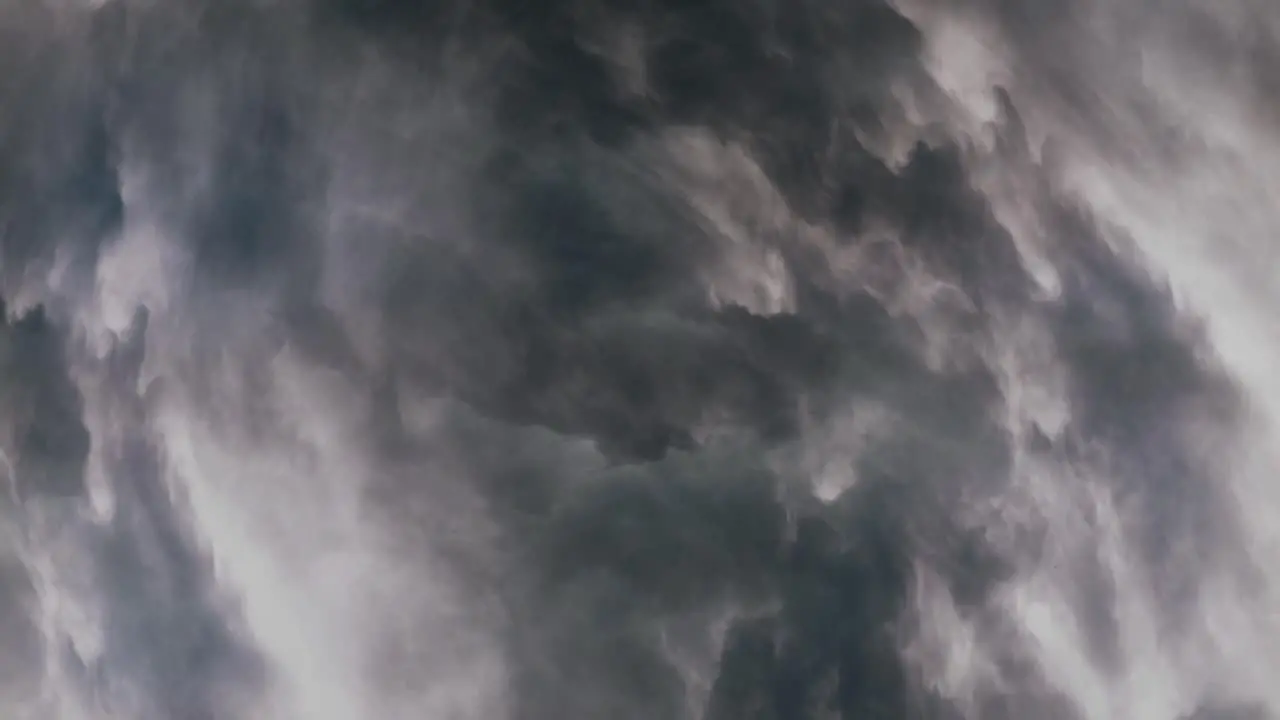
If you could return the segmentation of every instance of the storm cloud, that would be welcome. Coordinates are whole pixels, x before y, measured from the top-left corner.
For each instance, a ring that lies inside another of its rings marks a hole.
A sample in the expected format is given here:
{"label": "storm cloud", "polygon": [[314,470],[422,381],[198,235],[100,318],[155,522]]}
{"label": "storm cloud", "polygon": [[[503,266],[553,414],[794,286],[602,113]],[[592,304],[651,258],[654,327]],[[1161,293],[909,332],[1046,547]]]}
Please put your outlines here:
{"label": "storm cloud", "polygon": [[[1138,174],[1189,162],[1195,129],[1150,96],[1109,104],[1142,74],[1141,60],[1087,25],[1088,1],[1035,10],[1007,3],[772,2],[419,3],[388,0],[106,2],[95,6],[25,0],[0,11],[0,175],[0,293],[6,301],[0,403],[13,547],[0,578],[0,639],[44,675],[0,685],[16,717],[259,718],[962,718],[1235,717],[1269,701],[1218,679],[1235,661],[1208,658],[1200,675],[1182,661],[1204,647],[1207,587],[1270,598],[1223,468],[1252,418],[1246,389],[1133,233],[1069,182],[1085,146]],[[985,119],[938,78],[937,17],[951,14],[1000,40],[1007,73],[984,89]],[[1132,683],[1098,701],[1071,662],[1103,677],[1137,677],[1151,636],[1175,649],[1149,682],[1184,684],[1167,705],[1126,706]],[[1260,33],[1241,78],[1258,88],[1272,43]],[[1204,63],[1235,67],[1245,62],[1207,37]],[[972,649],[964,669],[947,659],[964,634]],[[1161,20],[1152,43],[1183,26]]]}

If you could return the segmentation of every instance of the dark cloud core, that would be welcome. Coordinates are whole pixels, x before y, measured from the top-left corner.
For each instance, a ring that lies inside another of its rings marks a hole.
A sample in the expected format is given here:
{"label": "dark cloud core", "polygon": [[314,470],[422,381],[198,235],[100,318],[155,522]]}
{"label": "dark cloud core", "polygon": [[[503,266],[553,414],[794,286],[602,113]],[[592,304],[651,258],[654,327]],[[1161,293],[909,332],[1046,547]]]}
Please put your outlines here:
{"label": "dark cloud core", "polygon": [[[1148,21],[1141,3],[889,2],[881,0],[564,2],[355,0],[14,0],[0,11],[0,466],[7,484],[0,555],[0,716],[36,720],[337,720],[417,718],[792,720],[806,718],[1272,718],[1280,699],[1261,677],[1280,665],[1255,642],[1274,626],[1259,614],[1280,592],[1256,529],[1270,498],[1250,498],[1243,460],[1267,407],[1219,343],[1228,311],[1193,303],[1152,243],[1168,217],[1126,215],[1078,177],[1149,178],[1152,188],[1212,155],[1210,117],[1176,109],[1156,88],[1161,48],[1184,40],[1194,64],[1230,71],[1240,119],[1263,139],[1276,13],[1256,15],[1246,53],[1228,49],[1245,2],[1224,3],[1221,17],[1177,1]],[[968,35],[1000,70],[963,96],[955,81],[979,61],[946,43]]]}

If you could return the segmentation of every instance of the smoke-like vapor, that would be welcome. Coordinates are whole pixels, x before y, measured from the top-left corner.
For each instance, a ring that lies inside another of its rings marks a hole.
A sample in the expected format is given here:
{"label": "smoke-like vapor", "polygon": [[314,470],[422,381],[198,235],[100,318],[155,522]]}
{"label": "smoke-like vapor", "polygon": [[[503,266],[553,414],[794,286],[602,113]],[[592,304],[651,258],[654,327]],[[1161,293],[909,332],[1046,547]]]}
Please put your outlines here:
{"label": "smoke-like vapor", "polygon": [[0,9],[0,471],[5,480],[0,551],[0,715],[21,720],[139,720],[1021,718],[1164,720],[1278,717],[1279,494],[1270,485],[1280,460],[1276,263],[1276,11],[1265,3],[858,0],[537,3],[358,0],[13,0]]}

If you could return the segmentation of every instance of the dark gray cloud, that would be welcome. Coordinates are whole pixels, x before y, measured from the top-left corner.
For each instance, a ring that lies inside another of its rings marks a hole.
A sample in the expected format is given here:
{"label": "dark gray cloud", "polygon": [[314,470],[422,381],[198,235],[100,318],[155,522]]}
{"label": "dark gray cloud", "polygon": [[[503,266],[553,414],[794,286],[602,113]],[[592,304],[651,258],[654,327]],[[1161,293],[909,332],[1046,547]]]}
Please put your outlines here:
{"label": "dark gray cloud", "polygon": [[[963,496],[998,497],[1009,484],[1016,452],[1082,463],[1093,448],[1107,449],[1121,500],[1141,515],[1140,552],[1172,626],[1195,608],[1179,601],[1198,575],[1176,548],[1190,536],[1203,564],[1230,545],[1231,519],[1203,457],[1184,438],[1204,421],[1229,426],[1238,399],[1164,288],[1105,241],[1111,230],[1059,194],[1032,156],[1015,100],[1002,91],[1001,153],[1028,178],[1064,289],[1049,300],[1038,295],[1014,243],[973,179],[966,141],[929,140],[893,167],[873,145],[903,119],[895,84],[929,87],[918,28],[880,0],[839,3],[424,3],[336,0],[306,4],[115,2],[82,19],[83,32],[62,38],[38,6],[8,15],[37,38],[0,60],[4,97],[26,97],[0,133],[0,205],[6,286],[62,248],[88,283],[99,252],[119,241],[125,156],[146,169],[149,201],[187,245],[197,353],[238,352],[236,326],[264,327],[272,342],[242,354],[248,385],[270,395],[268,361],[285,344],[369,395],[370,436],[388,476],[376,489],[391,502],[436,493],[429,464],[444,452],[459,459],[499,534],[490,568],[459,547],[454,561],[467,590],[499,604],[515,718],[681,717],[692,678],[664,643],[665,633],[704,634],[718,612],[730,616],[723,644],[706,642],[707,719],[958,717],[901,657],[899,631],[920,557],[941,571],[959,607],[978,615],[995,589],[1035,556],[1007,557],[956,512]],[[938,370],[919,351],[926,329],[853,281],[833,288],[825,254],[801,242],[776,246],[795,283],[795,308],[769,315],[708,303],[704,275],[728,253],[687,199],[667,183],[650,148],[665,132],[691,127],[750,153],[797,220],[834,229],[837,247],[856,248],[879,226],[965,297],[946,328],[989,348],[1001,314],[1030,318],[1047,329],[1066,374],[1072,418],[1063,432],[1044,431],[1026,448],[997,417],[1004,401],[997,369],[976,361]],[[100,362],[125,429],[109,465],[121,511],[94,544],[109,632],[106,664],[86,671],[86,687],[119,673],[145,692],[154,718],[228,717],[228,686],[249,694],[268,670],[233,635],[208,565],[163,489],[140,384],[144,327]],[[81,494],[89,437],[68,368],[69,311],[30,309],[4,327],[5,419],[20,496]],[[796,497],[797,470],[777,461],[863,401],[890,408],[899,428],[852,460],[861,482],[829,504]],[[1032,78],[1080,113],[1093,112],[1087,88],[1056,65],[1080,54],[1062,50],[1070,9],[984,8],[1000,18]],[[354,156],[371,157],[395,222],[363,226],[351,256],[325,245],[331,191]],[[388,115],[438,112],[420,86],[449,81],[483,122],[459,134],[472,144],[454,154],[430,151],[430,137],[394,134]],[[1064,705],[1023,658],[1008,657],[1004,672],[1023,681],[1013,692],[981,698],[983,717],[1022,717]],[[353,255],[367,255],[370,276],[350,281],[364,318],[382,339],[373,353],[323,291],[324,277],[355,275]],[[1080,567],[1080,612],[1092,618],[1101,662],[1114,624],[1105,567]],[[425,439],[405,419],[404,403],[424,396],[449,402],[442,432]],[[261,293],[266,319],[229,311],[235,293]],[[247,411],[268,437],[284,421]],[[579,440],[594,441],[600,457],[578,463]],[[214,384],[199,398],[225,409]],[[53,80],[37,83],[31,65],[51,69]],[[424,532],[443,548],[460,540]]]}

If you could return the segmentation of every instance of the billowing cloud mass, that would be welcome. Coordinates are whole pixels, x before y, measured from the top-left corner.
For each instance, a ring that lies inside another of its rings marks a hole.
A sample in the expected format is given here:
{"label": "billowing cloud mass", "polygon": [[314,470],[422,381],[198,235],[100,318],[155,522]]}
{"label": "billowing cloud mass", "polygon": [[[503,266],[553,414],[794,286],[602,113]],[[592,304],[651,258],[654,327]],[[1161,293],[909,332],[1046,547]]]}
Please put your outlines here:
{"label": "billowing cloud mass", "polygon": [[0,715],[22,719],[144,720],[1009,718],[1176,720],[1277,717],[1277,557],[1265,528],[1275,520],[1275,381],[1273,208],[1275,11],[1247,2],[817,2],[410,2],[406,0],[13,0],[0,9],[0,468],[7,484],[0,563]]}

